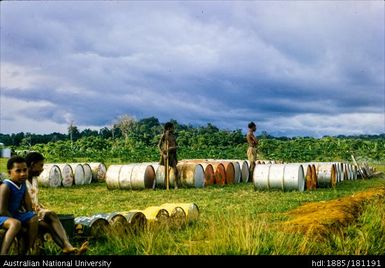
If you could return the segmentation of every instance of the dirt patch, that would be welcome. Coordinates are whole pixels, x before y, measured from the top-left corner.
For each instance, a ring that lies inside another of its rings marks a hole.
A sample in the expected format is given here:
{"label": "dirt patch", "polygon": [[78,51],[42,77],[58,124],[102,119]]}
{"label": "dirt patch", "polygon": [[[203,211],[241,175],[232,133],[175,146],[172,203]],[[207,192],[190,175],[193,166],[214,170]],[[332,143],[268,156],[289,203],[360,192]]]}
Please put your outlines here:
{"label": "dirt patch", "polygon": [[301,232],[314,238],[323,238],[327,233],[339,231],[357,219],[366,203],[374,199],[385,199],[385,187],[379,187],[356,193],[350,196],[334,200],[309,203],[295,209],[286,213],[291,219],[283,223],[285,231],[286,230],[297,232]]}

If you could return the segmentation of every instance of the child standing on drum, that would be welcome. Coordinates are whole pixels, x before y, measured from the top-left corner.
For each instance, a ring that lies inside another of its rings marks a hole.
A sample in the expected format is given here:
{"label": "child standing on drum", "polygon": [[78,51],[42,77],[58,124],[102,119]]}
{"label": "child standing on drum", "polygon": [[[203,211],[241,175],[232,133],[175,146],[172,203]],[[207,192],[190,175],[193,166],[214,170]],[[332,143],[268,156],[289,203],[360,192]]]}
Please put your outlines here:
{"label": "child standing on drum", "polygon": [[250,122],[248,125],[249,130],[246,137],[248,145],[247,156],[250,163],[250,174],[249,179],[250,177],[252,181],[254,169],[255,167],[255,163],[257,159],[257,149],[256,147],[258,143],[258,141],[255,136],[254,133],[256,130],[256,125],[254,122]]}
{"label": "child standing on drum", "polygon": [[176,138],[174,134],[174,127],[173,123],[169,122],[167,122],[164,127],[164,133],[163,133],[159,142],[158,147],[160,151],[161,157],[160,161],[160,165],[166,165],[168,159],[168,165],[173,171],[175,175],[175,179],[174,188],[178,190],[178,183],[179,185],[178,177],[177,162],[178,164],[177,157],[177,145]]}

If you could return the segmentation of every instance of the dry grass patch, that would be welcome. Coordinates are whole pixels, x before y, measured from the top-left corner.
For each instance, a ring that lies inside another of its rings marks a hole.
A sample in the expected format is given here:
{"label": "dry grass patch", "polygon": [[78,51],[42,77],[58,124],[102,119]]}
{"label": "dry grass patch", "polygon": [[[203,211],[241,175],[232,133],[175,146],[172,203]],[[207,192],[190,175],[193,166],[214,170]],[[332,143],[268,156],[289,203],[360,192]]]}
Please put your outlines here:
{"label": "dry grass patch", "polygon": [[329,201],[313,202],[297,208],[287,213],[287,215],[293,218],[285,222],[284,221],[285,230],[300,232],[316,239],[324,239],[329,232],[340,232],[342,228],[355,221],[362,211],[365,204],[370,201],[376,199],[385,199],[385,187],[378,187],[359,192],[350,196]]}

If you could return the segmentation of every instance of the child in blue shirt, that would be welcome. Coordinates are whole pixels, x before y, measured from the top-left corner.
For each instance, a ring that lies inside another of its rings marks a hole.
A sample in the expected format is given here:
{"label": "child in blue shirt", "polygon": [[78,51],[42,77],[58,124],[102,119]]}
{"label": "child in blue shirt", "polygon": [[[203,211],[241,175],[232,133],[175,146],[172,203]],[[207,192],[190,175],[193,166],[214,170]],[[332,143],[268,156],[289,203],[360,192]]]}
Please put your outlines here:
{"label": "child in blue shirt", "polygon": [[[27,244],[29,252],[33,251],[38,229],[38,219],[36,214],[32,209],[31,199],[30,198],[26,188],[26,180],[28,176],[28,170],[26,162],[24,158],[19,156],[14,156],[8,160],[7,165],[8,173],[11,179],[5,179],[0,186],[0,226],[7,229],[1,248],[1,254],[8,254],[9,249],[15,237],[21,229],[22,226],[27,227]],[[28,252],[22,252],[24,254]]]}

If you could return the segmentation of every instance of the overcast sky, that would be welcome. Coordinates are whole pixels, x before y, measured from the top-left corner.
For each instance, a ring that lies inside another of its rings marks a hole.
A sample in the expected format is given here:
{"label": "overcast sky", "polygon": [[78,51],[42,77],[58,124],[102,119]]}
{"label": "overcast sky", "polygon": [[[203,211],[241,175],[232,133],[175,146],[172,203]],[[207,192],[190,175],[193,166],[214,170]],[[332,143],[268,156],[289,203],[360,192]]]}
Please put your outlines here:
{"label": "overcast sky", "polygon": [[223,129],[246,129],[249,121],[257,122],[257,135],[262,131],[278,136],[308,136],[321,137],[325,135],[377,134],[385,132],[384,45],[384,1],[378,1],[144,1],[21,1],[7,2],[1,1],[1,107],[0,133],[30,132],[35,133],[66,132],[71,120],[81,130],[85,128],[99,129],[112,124],[120,115],[128,114],[138,119],[155,116],[162,122],[174,119],[183,124],[204,125],[211,123]]}

